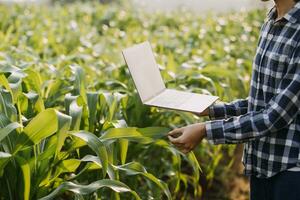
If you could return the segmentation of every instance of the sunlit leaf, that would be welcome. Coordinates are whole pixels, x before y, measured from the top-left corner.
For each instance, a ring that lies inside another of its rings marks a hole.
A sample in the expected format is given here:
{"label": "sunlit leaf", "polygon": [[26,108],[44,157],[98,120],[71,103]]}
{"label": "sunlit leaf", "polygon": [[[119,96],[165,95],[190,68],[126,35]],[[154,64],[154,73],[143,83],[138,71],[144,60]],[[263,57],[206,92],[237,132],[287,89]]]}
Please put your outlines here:
{"label": "sunlit leaf", "polygon": [[0,130],[0,142],[8,135],[13,131],[18,128],[22,126],[20,124],[16,122],[13,122],[11,123],[5,127],[1,129]]}
{"label": "sunlit leaf", "polygon": [[72,132],[71,135],[75,136],[85,141],[90,148],[96,153],[101,162],[101,164],[103,168],[103,176],[105,176],[107,172],[108,166],[108,157],[106,148],[99,138],[97,138],[94,134],[84,131],[81,131],[77,132]]}
{"label": "sunlit leaf", "polygon": [[24,132],[19,139],[19,143],[18,150],[23,147],[30,145],[39,143],[41,140],[50,136],[56,132],[58,128],[57,115],[56,111],[53,109],[48,109],[40,113],[34,118],[32,119],[28,125],[24,128]]}
{"label": "sunlit leaf", "polygon": [[50,200],[55,198],[56,196],[65,191],[69,191],[74,193],[86,195],[86,194],[90,194],[95,191],[104,187],[105,187],[109,188],[118,193],[128,192],[132,194],[135,198],[139,200],[140,198],[137,194],[137,193],[131,190],[128,186],[123,183],[119,181],[106,179],[103,179],[92,183],[88,185],[80,185],[70,182],[66,182],[62,184],[50,194],[40,199],[41,200]]}
{"label": "sunlit leaf", "polygon": [[0,152],[0,177],[4,176],[3,175],[3,171],[5,166],[8,162],[9,160],[12,156],[11,154],[4,152]]}
{"label": "sunlit leaf", "polygon": [[24,190],[24,200],[29,200],[30,196],[31,177],[30,171],[30,167],[27,161],[21,157],[17,156],[16,155],[16,159],[21,168],[23,174]]}
{"label": "sunlit leaf", "polygon": [[135,162],[131,162],[124,165],[118,166],[113,166],[119,170],[125,171],[128,175],[137,175],[139,174],[143,176],[147,179],[154,183],[156,185],[161,189],[162,189],[168,198],[168,199],[172,199],[171,194],[167,185],[167,184],[158,179],[152,174],[147,172],[145,168],[139,163]]}

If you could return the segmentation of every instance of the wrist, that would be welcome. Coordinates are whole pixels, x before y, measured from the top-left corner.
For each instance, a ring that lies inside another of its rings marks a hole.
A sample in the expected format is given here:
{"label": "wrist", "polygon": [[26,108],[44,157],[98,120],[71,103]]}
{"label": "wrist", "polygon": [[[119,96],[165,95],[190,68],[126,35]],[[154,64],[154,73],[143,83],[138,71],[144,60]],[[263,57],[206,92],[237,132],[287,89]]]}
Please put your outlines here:
{"label": "wrist", "polygon": [[208,137],[207,136],[206,126],[204,122],[203,125],[203,133],[204,137]]}
{"label": "wrist", "polygon": [[200,132],[202,133],[203,137],[207,137],[206,124],[205,123],[201,123],[200,126]]}

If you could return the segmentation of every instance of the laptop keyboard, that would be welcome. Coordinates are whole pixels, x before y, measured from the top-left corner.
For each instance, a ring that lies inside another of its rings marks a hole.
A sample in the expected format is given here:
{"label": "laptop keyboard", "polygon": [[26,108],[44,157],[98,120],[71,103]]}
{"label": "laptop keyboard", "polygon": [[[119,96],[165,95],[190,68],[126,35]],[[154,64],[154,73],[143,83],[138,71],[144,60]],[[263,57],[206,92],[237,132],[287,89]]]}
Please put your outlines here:
{"label": "laptop keyboard", "polygon": [[164,106],[163,105],[172,107],[176,107],[175,108],[180,106],[186,101],[190,98],[191,98],[193,94],[189,93],[182,92],[170,90],[167,90],[165,91],[156,97],[151,101],[151,103]]}

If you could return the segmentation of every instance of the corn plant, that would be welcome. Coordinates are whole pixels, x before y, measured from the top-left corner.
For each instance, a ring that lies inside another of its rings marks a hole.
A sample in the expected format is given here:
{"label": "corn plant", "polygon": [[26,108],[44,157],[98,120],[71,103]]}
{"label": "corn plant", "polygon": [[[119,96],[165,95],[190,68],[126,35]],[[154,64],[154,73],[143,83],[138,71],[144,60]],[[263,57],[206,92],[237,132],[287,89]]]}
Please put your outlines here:
{"label": "corn plant", "polygon": [[[116,192],[111,194],[116,198],[120,198],[118,193],[129,192],[137,199],[141,199],[138,193],[125,184],[127,176],[140,176],[144,178],[144,182],[152,188],[149,195],[161,198],[162,193],[169,199],[173,198],[167,184],[147,171],[145,167],[137,161],[126,162],[127,153],[130,142],[136,142],[144,146],[155,145],[170,152],[171,156],[177,157],[173,162],[177,162],[180,158],[180,153],[163,139],[169,129],[161,127],[151,127],[143,128],[127,127],[126,120],[115,120],[115,115],[120,114],[119,105],[126,107],[125,95],[115,93],[85,92],[83,70],[78,66],[70,66],[72,85],[63,97],[63,105],[47,108],[44,103],[47,95],[59,97],[54,90],[61,81],[53,79],[44,87],[42,77],[30,67],[21,68],[8,66],[2,66],[1,71],[1,163],[1,184],[3,188],[3,198],[12,199],[52,199],[62,194],[67,196],[60,198],[70,198],[70,194],[66,194],[66,190],[72,193],[78,198],[92,193],[100,198],[109,198],[104,194],[97,191],[106,186]],[[194,166],[194,174],[199,177],[199,166],[193,154],[185,158]],[[135,184],[140,185],[135,180]]]}
{"label": "corn plant", "polygon": [[[178,17],[178,13],[164,14],[160,13],[154,14],[140,13],[126,5],[101,5],[95,2],[71,4],[67,6],[56,4],[49,7],[23,6],[0,6],[0,85],[0,199],[172,199],[200,198],[203,189],[199,183],[200,171],[199,161],[208,179],[213,180],[216,170],[221,167],[220,162],[224,151],[223,147],[213,147],[205,142],[191,154],[184,155],[168,143],[166,134],[171,128],[201,121],[199,118],[187,113],[153,108],[142,105],[120,54],[121,49],[141,41],[150,40],[157,57],[161,71],[168,87],[221,96],[222,101],[227,101],[247,95],[251,68],[251,60],[262,16],[259,11],[218,16],[212,15],[204,19],[187,13]],[[232,153],[232,147],[227,151]]]}

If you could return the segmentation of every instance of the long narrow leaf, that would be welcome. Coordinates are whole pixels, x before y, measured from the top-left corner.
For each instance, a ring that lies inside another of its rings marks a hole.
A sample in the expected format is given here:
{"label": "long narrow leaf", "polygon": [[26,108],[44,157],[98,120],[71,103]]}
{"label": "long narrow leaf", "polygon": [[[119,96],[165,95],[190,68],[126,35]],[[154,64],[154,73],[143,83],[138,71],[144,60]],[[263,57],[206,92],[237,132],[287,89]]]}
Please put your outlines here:
{"label": "long narrow leaf", "polygon": [[47,109],[38,114],[35,118],[33,118],[30,122],[24,129],[24,133],[20,135],[18,143],[18,148],[15,150],[17,151],[26,146],[39,143],[41,140],[50,136],[56,132],[58,127],[56,110],[52,109]]}
{"label": "long narrow leaf", "polygon": [[24,159],[21,157],[17,156],[15,157],[17,161],[21,168],[23,174],[24,188],[24,200],[29,200],[30,194],[31,179],[30,168],[29,163]]}
{"label": "long narrow leaf", "polygon": [[90,194],[104,187],[105,187],[109,188],[118,193],[130,192],[135,198],[135,199],[140,200],[140,198],[136,192],[132,190],[126,185],[123,183],[119,181],[106,179],[104,179],[92,183],[88,185],[80,185],[70,182],[66,182],[62,184],[50,194],[40,199],[41,200],[49,200],[53,199],[57,196],[65,191],[69,191],[74,193],[76,194],[80,194],[85,195]]}
{"label": "long narrow leaf", "polygon": [[104,141],[106,140],[119,139],[127,139],[131,141],[134,141],[142,143],[150,143],[154,140],[148,137],[144,137],[138,130],[137,132],[137,128],[113,128],[111,129],[110,129],[104,134],[99,138]]}
{"label": "long narrow leaf", "polygon": [[95,92],[88,92],[87,95],[87,103],[89,111],[89,131],[94,131],[95,122],[96,122],[97,109],[97,105],[99,97],[99,94]]}
{"label": "long narrow leaf", "polygon": [[4,168],[8,162],[9,160],[12,156],[11,154],[4,152],[0,152],[0,177],[4,176],[3,175],[3,172]]}
{"label": "long narrow leaf", "polygon": [[13,104],[13,100],[10,92],[9,92],[5,90],[0,87],[0,111],[8,117],[6,118],[12,119],[16,119],[17,112],[16,109]]}
{"label": "long narrow leaf", "polygon": [[80,129],[80,125],[82,116],[83,109],[82,106],[80,106],[78,105],[76,100],[74,100],[70,105],[69,111],[70,113],[71,118],[72,116],[72,120],[71,129],[74,130],[78,130]]}
{"label": "long narrow leaf", "polygon": [[68,136],[68,130],[70,129],[72,118],[69,116],[57,111],[58,123],[57,143],[57,144],[55,156],[57,156],[57,155],[61,149],[67,136]]}
{"label": "long narrow leaf", "polygon": [[18,128],[22,126],[18,123],[16,122],[12,122],[14,123],[11,123],[5,127],[1,129],[0,130],[0,142],[8,135],[13,131]]}
{"label": "long narrow leaf", "polygon": [[[97,168],[101,169],[102,167],[102,165],[100,159],[98,157],[90,155],[86,155],[85,157],[80,160],[83,162],[91,162],[97,166]],[[112,165],[110,164],[109,163],[107,170],[108,175],[110,179],[115,179],[115,173]]]}
{"label": "long narrow leaf", "polygon": [[162,189],[169,200],[173,199],[172,198],[171,194],[167,185],[167,184],[157,178],[152,174],[147,172],[146,170],[140,163],[136,162],[132,162],[124,165],[118,166],[114,166],[116,169],[124,171],[129,175],[137,175],[139,174],[143,176],[147,179],[154,183],[161,189]]}
{"label": "long narrow leaf", "polygon": [[105,176],[107,172],[108,164],[108,156],[106,148],[99,138],[94,135],[94,134],[84,131],[81,131],[77,132],[72,132],[71,135],[75,136],[81,139],[86,142],[89,147],[96,153],[100,160],[103,168],[103,176]]}
{"label": "long narrow leaf", "polygon": [[128,151],[129,141],[125,139],[120,139],[119,142],[120,148],[120,152],[121,164],[125,164],[126,163],[127,151]]}

